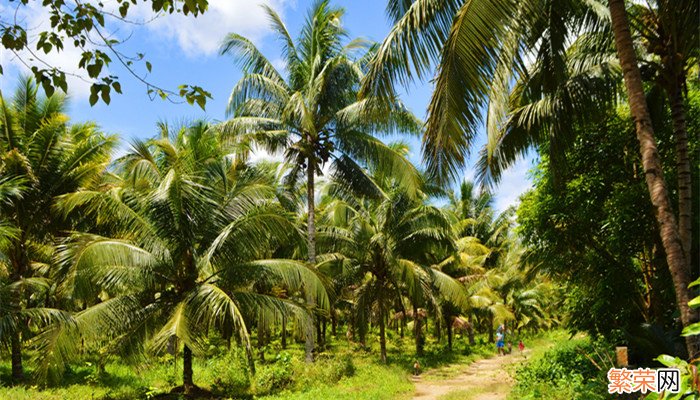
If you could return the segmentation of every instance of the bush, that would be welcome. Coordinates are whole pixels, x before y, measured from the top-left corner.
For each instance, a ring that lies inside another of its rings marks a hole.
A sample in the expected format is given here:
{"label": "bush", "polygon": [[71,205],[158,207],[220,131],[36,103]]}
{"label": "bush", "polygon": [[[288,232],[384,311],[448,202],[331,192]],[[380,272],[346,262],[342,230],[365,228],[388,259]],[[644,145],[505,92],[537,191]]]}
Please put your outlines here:
{"label": "bush", "polygon": [[336,356],[322,355],[318,356],[316,362],[312,364],[308,364],[301,360],[297,360],[294,366],[296,385],[296,389],[304,391],[319,384],[333,385],[345,377],[353,376],[356,371],[352,358],[350,354]]}
{"label": "bush", "polygon": [[511,394],[511,399],[537,399],[586,400],[609,399],[606,382],[606,371],[599,370],[584,354],[593,354],[605,352],[610,347],[602,343],[591,343],[588,338],[557,343],[554,349],[550,350],[518,369],[516,377],[517,383]]}
{"label": "bush", "polygon": [[276,393],[289,387],[293,384],[291,358],[288,353],[279,353],[274,364],[260,366],[255,376],[255,393],[260,394],[265,394]]}
{"label": "bush", "polygon": [[208,364],[205,370],[212,377],[209,379],[212,383],[211,388],[213,392],[229,395],[242,395],[247,394],[251,384],[250,373],[244,351],[240,349],[235,349],[220,359],[216,359]]}

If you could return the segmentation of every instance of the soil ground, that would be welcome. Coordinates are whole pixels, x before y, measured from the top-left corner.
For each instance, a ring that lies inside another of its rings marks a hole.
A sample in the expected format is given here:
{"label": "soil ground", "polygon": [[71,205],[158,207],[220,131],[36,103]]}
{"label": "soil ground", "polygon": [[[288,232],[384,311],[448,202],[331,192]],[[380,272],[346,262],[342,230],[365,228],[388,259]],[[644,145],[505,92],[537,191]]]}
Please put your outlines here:
{"label": "soil ground", "polygon": [[528,350],[521,354],[516,350],[513,354],[502,356],[495,356],[491,358],[478,360],[466,366],[455,373],[451,371],[448,377],[441,377],[441,371],[437,370],[418,376],[411,377],[416,389],[413,400],[436,400],[446,398],[477,400],[505,400],[515,382],[508,371],[513,369],[507,367],[513,364],[525,362]]}

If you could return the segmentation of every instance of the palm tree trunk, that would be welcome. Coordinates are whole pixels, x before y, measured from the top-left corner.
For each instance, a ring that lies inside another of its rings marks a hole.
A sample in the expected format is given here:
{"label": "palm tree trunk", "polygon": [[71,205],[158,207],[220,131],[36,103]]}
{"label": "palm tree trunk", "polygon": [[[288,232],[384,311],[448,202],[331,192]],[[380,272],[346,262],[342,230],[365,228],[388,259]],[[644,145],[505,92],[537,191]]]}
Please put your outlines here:
{"label": "palm tree trunk", "polygon": [[337,325],[338,321],[337,320],[337,316],[335,310],[335,308],[331,308],[330,316],[331,320],[331,333],[334,338],[337,338]]}
{"label": "palm tree trunk", "polygon": [[309,158],[307,168],[307,201],[308,215],[307,219],[308,247],[308,260],[310,264],[315,265],[316,261],[316,253],[315,206],[315,164],[312,159]]}
{"label": "palm tree trunk", "polygon": [[386,339],[385,324],[385,320],[383,308],[380,304],[379,311],[380,309],[379,316],[380,340],[380,355],[382,364],[387,362]]}
{"label": "palm tree trunk", "polygon": [[191,349],[185,344],[183,351],[183,389],[185,394],[189,394],[194,387],[193,381],[192,358],[193,357]]}
{"label": "palm tree trunk", "polygon": [[451,317],[449,315],[446,319],[446,331],[448,342],[448,348],[451,352],[452,349],[453,341],[453,332],[452,325],[450,322]]}
{"label": "palm tree trunk", "polygon": [[[24,381],[24,373],[22,359],[22,345],[20,330],[16,329],[11,333],[11,365],[12,381],[16,383]],[[24,239],[22,238],[16,244],[10,257],[12,268],[11,282],[16,282],[22,279],[24,273],[27,269],[28,264],[28,259],[24,250]],[[22,309],[22,294],[19,290],[12,292],[10,301],[11,307],[18,311]],[[25,322],[20,320],[18,323],[18,328]]]}
{"label": "palm tree trunk", "polygon": [[[690,299],[688,287],[690,280],[689,269],[682,245],[678,226],[671,206],[649,113],[644,93],[641,75],[638,67],[625,6],[624,0],[610,0],[609,4],[617,52],[623,72],[623,76],[628,96],[631,114],[636,126],[637,137],[639,141],[643,167],[647,184],[659,227],[659,231],[666,254],[668,266],[671,274],[683,326],[687,326],[698,320],[698,313],[687,306]],[[687,351],[691,357],[700,353],[700,336],[687,336],[686,341]]]}
{"label": "palm tree trunk", "polygon": [[[313,158],[309,156],[307,168],[307,203],[308,217],[307,221],[308,237],[308,261],[311,266],[315,266],[316,262],[315,215],[315,164]],[[305,358],[306,362],[313,362],[314,338],[314,330],[312,326],[306,334],[305,349]],[[314,301],[310,294],[307,294],[307,300],[313,309]],[[312,324],[316,324],[315,317],[311,317]]]}
{"label": "palm tree trunk", "polygon": [[672,114],[674,133],[676,144],[677,181],[679,194],[678,203],[678,215],[679,235],[687,263],[691,266],[692,228],[692,182],[690,160],[688,152],[688,137],[685,116],[685,111],[682,92],[682,80],[679,79],[669,93],[670,106]]}
{"label": "palm tree trunk", "polygon": [[282,322],[281,341],[281,345],[282,349],[286,349],[287,347],[287,335],[286,320],[286,316],[282,315]]}
{"label": "palm tree trunk", "polygon": [[11,358],[12,380],[15,383],[24,382],[24,375],[22,359],[22,351],[20,333],[17,331],[11,333]]}
{"label": "palm tree trunk", "polygon": [[417,356],[423,356],[423,349],[422,326],[422,321],[418,313],[418,309],[415,305],[413,308],[414,324],[414,332],[416,351]]}
{"label": "palm tree trunk", "polygon": [[474,331],[474,325],[473,325],[471,316],[469,316],[468,319],[468,325],[469,323],[468,330],[467,329],[469,343],[470,345],[474,345],[475,344]]}
{"label": "palm tree trunk", "polygon": [[265,332],[265,328],[263,323],[262,318],[258,317],[258,324],[257,331],[258,355],[261,362],[265,362],[265,347],[266,343]]}

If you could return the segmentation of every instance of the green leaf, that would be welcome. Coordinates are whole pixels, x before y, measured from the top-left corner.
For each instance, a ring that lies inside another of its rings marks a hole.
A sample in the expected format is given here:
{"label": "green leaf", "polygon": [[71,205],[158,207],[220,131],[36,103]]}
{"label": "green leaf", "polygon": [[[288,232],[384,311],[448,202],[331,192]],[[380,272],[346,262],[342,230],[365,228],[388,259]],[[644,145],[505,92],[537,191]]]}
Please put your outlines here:
{"label": "green leaf", "polygon": [[54,93],[55,89],[48,78],[46,79],[41,81],[41,84],[45,92],[47,97],[51,97]]}
{"label": "green leaf", "polygon": [[204,96],[200,95],[198,96],[197,96],[195,101],[202,110],[205,111],[206,100]]}
{"label": "green leaf", "polygon": [[92,86],[90,90],[91,90],[91,93],[89,99],[89,104],[92,106],[94,106],[97,102],[99,99],[98,91],[96,87],[94,86]]}
{"label": "green leaf", "polygon": [[687,366],[687,362],[677,357],[670,356],[670,355],[663,354],[658,357],[655,360],[668,367],[680,368],[684,368]]}
{"label": "green leaf", "polygon": [[111,99],[110,96],[110,88],[108,85],[104,85],[102,88],[101,93],[102,100],[107,104],[109,104]]}
{"label": "green leaf", "polygon": [[697,308],[700,307],[700,296],[694,298],[688,302],[688,305],[693,308]]}
{"label": "green leaf", "polygon": [[100,73],[102,68],[101,64],[95,63],[94,63],[87,66],[86,69],[88,73],[88,75],[92,78],[96,78],[99,74]]}
{"label": "green leaf", "polygon": [[126,17],[128,13],[129,3],[125,1],[120,5],[119,10],[120,15],[122,18]]}
{"label": "green leaf", "polygon": [[700,286],[700,278],[699,278],[688,285],[689,288],[697,286]]}
{"label": "green leaf", "polygon": [[152,69],[152,64],[148,61],[146,61],[146,67],[148,72],[150,73]]}
{"label": "green leaf", "polygon": [[686,326],[683,330],[681,335],[684,336],[693,336],[700,335],[700,322],[699,322]]}

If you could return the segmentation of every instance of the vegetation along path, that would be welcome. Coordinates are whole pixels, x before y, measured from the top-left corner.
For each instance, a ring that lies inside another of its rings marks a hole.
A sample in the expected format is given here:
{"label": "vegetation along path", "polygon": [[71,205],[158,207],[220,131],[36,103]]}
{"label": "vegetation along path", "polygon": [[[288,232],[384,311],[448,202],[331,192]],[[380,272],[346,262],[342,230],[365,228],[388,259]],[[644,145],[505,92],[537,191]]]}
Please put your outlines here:
{"label": "vegetation along path", "polygon": [[510,355],[493,357],[479,360],[466,366],[455,374],[452,370],[446,377],[440,370],[432,371],[417,377],[412,377],[415,387],[414,400],[442,400],[456,398],[474,400],[505,400],[515,382],[509,373],[507,366],[525,361],[525,357],[529,350],[525,350],[525,354],[521,355],[517,351]]}

